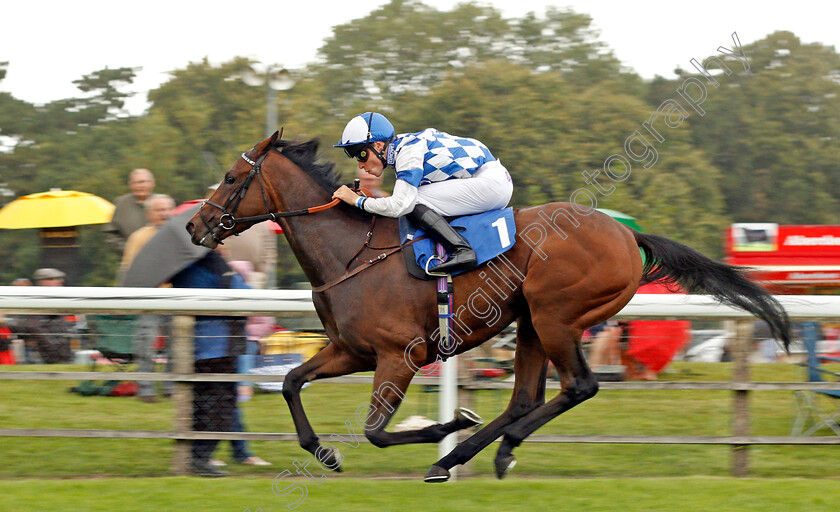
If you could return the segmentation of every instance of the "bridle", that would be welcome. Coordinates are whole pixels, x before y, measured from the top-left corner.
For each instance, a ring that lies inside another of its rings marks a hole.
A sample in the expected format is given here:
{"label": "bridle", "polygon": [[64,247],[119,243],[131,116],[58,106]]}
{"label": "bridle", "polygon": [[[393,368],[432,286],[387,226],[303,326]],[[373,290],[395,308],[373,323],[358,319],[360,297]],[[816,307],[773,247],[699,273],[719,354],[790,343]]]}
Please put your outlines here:
{"label": "bridle", "polygon": [[[217,230],[220,227],[220,231],[231,231],[235,228],[236,224],[248,222],[254,223],[269,220],[275,221],[279,218],[296,216],[319,212],[336,206],[341,200],[335,198],[330,202],[322,205],[299,210],[284,212],[272,212],[270,207],[265,185],[262,178],[261,165],[270,152],[268,151],[259,156],[256,161],[252,160],[244,153],[240,155],[252,167],[244,181],[237,187],[223,205],[207,200],[202,202],[198,212],[200,219],[207,229],[207,233],[199,242],[202,246],[208,235],[218,244],[223,245],[223,241],[218,237]],[[236,218],[235,214],[238,207],[256,176],[265,207],[265,214]],[[219,208],[222,212],[217,225],[212,226],[202,213],[204,205],[208,205]],[[271,148],[276,152],[276,148]]]}
{"label": "bridle", "polygon": [[[201,246],[209,235],[218,244],[223,245],[223,241],[218,237],[216,230],[229,231],[233,230],[237,224],[247,222],[259,222],[267,220],[275,221],[279,218],[304,215],[323,211],[333,207],[340,203],[340,199],[334,199],[330,202],[322,205],[299,210],[283,212],[271,212],[265,185],[262,179],[261,166],[270,151],[269,150],[253,161],[243,152],[241,157],[252,166],[247,177],[234,191],[223,205],[207,200],[202,202],[198,212],[199,217],[209,232],[197,243]],[[373,216],[364,244],[348,263],[342,276],[321,286],[313,287],[313,293],[322,292],[346,280],[364,270],[382,261],[393,253],[401,251],[405,247],[425,238],[426,236],[416,238],[404,244],[389,247],[377,248],[370,245],[373,233],[376,216]],[[266,213],[259,215],[237,218],[235,212],[255,177],[259,184],[265,207]],[[218,208],[223,212],[216,226],[212,226],[202,213],[202,209],[206,204]],[[367,260],[357,258],[365,248],[384,251],[375,258]],[[363,263],[359,266],[350,271],[350,265],[356,260]],[[369,192],[358,187],[358,180],[354,180],[357,182],[355,188],[370,196]],[[270,149],[279,152],[276,147]]]}

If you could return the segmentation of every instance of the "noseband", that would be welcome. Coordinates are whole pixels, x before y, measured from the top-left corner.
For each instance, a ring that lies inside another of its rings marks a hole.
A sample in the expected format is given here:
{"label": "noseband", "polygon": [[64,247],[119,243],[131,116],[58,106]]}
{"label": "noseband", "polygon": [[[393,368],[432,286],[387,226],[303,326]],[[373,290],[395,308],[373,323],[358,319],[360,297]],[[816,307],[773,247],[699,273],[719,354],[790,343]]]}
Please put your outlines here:
{"label": "noseband", "polygon": [[[277,221],[277,218],[303,215],[325,210],[338,204],[341,200],[335,199],[326,204],[305,209],[286,212],[271,212],[265,186],[262,179],[261,165],[269,153],[269,150],[253,161],[244,153],[240,156],[252,166],[246,178],[234,191],[223,205],[207,200],[201,203],[198,214],[202,222],[207,229],[207,233],[199,242],[202,246],[208,235],[218,244],[224,245],[222,241],[218,236],[217,232],[232,231],[237,224],[246,222],[255,223],[267,220]],[[254,216],[236,218],[235,213],[255,177],[260,187],[266,213]],[[220,209],[222,213],[216,226],[212,226],[202,213],[203,208],[206,204]]]}

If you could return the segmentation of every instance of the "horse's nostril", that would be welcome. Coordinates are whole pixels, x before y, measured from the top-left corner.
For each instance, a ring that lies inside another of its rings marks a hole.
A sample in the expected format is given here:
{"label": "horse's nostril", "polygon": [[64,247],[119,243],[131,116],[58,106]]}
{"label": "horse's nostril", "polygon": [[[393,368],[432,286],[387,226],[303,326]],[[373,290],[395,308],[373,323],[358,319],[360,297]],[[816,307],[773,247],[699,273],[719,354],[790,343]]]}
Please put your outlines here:
{"label": "horse's nostril", "polygon": [[195,230],[195,227],[193,223],[192,222],[188,222],[186,226],[186,229],[190,235],[193,235]]}

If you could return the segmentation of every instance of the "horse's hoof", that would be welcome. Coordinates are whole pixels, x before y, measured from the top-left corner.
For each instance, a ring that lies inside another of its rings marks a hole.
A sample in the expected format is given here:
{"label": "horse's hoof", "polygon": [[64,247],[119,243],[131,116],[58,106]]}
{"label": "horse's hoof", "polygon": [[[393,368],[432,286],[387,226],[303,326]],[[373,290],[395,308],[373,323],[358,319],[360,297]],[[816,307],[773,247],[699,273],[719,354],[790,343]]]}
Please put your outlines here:
{"label": "horse's hoof", "polygon": [[469,428],[483,424],[483,420],[478,414],[471,410],[460,406],[455,413],[455,418],[461,429]]}
{"label": "horse's hoof", "polygon": [[438,466],[433,465],[424,477],[424,481],[427,483],[440,483],[448,481],[451,475],[448,470]]}
{"label": "horse's hoof", "polygon": [[506,474],[516,465],[516,460],[515,456],[512,455],[496,460],[495,465],[496,475],[498,479],[503,479]]}
{"label": "horse's hoof", "polygon": [[337,449],[331,448],[325,450],[321,448],[326,452],[316,456],[321,464],[326,468],[332,471],[339,472],[343,472],[341,464],[343,459]]}

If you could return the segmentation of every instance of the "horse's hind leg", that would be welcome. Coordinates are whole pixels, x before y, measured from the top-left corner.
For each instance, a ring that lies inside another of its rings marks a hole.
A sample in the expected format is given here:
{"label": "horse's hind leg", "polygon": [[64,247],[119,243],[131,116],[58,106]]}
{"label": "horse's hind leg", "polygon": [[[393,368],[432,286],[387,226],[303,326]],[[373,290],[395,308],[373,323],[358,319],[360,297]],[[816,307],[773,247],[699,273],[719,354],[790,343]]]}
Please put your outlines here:
{"label": "horse's hind leg", "polygon": [[304,411],[300,397],[300,390],[305,383],[318,379],[345,375],[360,371],[370,370],[373,365],[360,360],[347,353],[336,349],[336,344],[329,344],[306,362],[290,371],[285,377],[282,393],[289,407],[301,447],[313,454],[327,467],[333,470],[340,471],[340,457],[334,450],[329,450],[322,447]]}
{"label": "horse's hind leg", "polygon": [[442,482],[448,480],[450,476],[449,470],[456,465],[465,463],[500,436],[510,424],[543,404],[545,399],[545,384],[547,365],[546,355],[534,330],[529,317],[522,317],[517,321],[517,345],[515,355],[514,368],[516,377],[513,391],[508,407],[499,417],[468,439],[459,444],[448,454],[434,464],[425,476],[425,482]]}
{"label": "horse's hind leg", "polygon": [[[495,461],[497,477],[502,478],[515,461],[513,451],[525,438],[552,419],[595,395],[598,390],[598,381],[587,365],[581,348],[579,339],[572,329],[566,326],[553,326],[548,330],[540,330],[538,325],[538,331],[546,352],[558,371],[561,382],[562,390],[555,398],[525,415],[507,428]],[[548,338],[543,334],[549,332],[552,337]]]}

